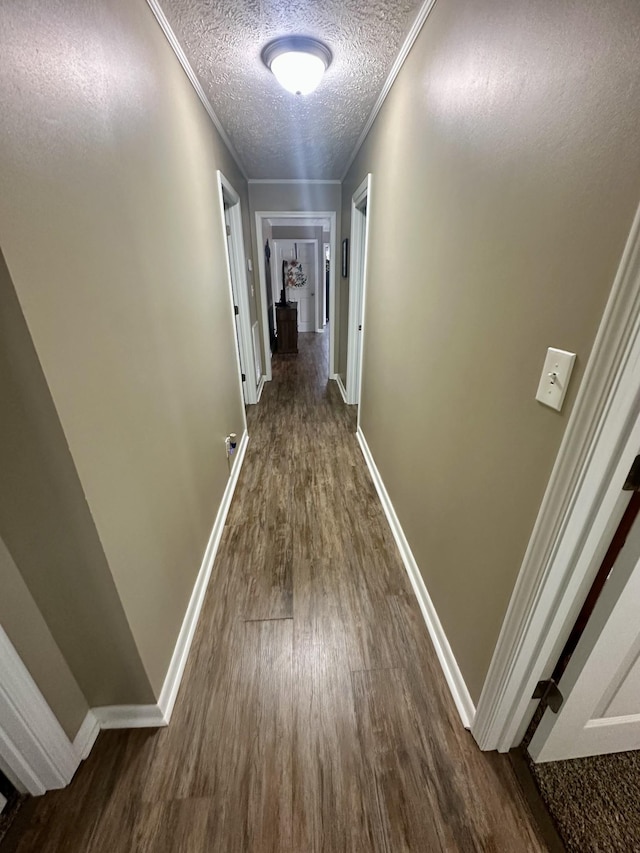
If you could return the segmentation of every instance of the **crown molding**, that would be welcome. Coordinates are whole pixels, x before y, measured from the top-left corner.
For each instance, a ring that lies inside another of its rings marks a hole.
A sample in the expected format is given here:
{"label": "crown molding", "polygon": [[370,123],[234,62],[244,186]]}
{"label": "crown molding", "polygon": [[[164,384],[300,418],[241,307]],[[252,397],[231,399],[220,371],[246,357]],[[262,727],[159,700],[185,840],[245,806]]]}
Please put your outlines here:
{"label": "crown molding", "polygon": [[376,102],[347,162],[341,181],[344,181],[377,116],[381,109],[408,55],[437,0],[424,0],[399,52]]}
{"label": "crown molding", "polygon": [[248,179],[248,184],[293,184],[316,185],[341,185],[342,181],[337,179],[329,179],[331,180],[320,179]]}
{"label": "crown molding", "polygon": [[157,0],[146,0],[146,1],[183,69],[206,111],[245,180],[247,180],[247,175],[238,155],[233,146],[223,126],[215,112],[179,42]]}

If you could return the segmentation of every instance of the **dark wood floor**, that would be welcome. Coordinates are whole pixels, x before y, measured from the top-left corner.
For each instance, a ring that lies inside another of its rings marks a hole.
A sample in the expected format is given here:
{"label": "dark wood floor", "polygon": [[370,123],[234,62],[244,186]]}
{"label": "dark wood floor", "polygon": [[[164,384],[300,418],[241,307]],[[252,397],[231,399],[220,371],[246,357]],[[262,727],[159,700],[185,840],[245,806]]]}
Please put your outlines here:
{"label": "dark wood floor", "polygon": [[506,756],[480,753],[456,713],[395,545],[355,439],[355,411],[343,404],[334,383],[327,383],[326,335],[300,335],[300,355],[275,361],[273,382],[266,386],[261,403],[249,412],[251,441],[228,519],[172,722],[168,729],[104,732],[70,786],[35,801],[17,851],[103,853],[215,851],[221,853],[384,851],[544,851]]}

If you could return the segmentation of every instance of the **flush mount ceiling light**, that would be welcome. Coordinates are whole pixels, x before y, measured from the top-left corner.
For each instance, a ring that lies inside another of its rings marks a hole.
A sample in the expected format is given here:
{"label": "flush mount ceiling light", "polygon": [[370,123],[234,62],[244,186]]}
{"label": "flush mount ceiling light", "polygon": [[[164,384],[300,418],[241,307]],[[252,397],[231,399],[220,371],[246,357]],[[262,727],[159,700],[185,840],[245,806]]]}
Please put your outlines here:
{"label": "flush mount ceiling light", "polygon": [[306,95],[314,91],[319,84],[324,73],[331,63],[332,55],[328,47],[316,39],[304,36],[289,36],[276,39],[265,46],[261,54],[263,62],[271,70],[282,87],[294,94]]}

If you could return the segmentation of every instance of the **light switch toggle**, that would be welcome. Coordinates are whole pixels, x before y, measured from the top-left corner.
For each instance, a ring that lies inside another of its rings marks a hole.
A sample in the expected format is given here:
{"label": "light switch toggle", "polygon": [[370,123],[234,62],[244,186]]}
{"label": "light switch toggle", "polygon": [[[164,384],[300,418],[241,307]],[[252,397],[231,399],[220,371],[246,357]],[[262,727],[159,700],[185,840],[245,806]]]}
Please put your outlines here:
{"label": "light switch toggle", "polygon": [[561,410],[576,357],[575,353],[553,348],[548,348],[536,397],[538,401],[558,411]]}

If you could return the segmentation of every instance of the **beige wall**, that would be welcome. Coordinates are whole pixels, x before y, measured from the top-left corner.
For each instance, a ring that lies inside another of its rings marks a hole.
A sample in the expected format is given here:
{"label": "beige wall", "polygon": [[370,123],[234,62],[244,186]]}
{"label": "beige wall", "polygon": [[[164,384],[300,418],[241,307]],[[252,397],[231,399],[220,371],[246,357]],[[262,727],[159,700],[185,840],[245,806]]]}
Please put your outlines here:
{"label": "beige wall", "polygon": [[312,184],[304,183],[257,183],[251,182],[249,186],[249,197],[252,214],[256,211],[290,211],[294,212],[313,211],[339,211],[341,202],[341,184],[333,183]]}
{"label": "beige wall", "polygon": [[0,623],[29,672],[70,739],[75,737],[89,708],[88,704],[27,587],[4,542],[0,539],[0,587],[2,591],[0,598]]}
{"label": "beige wall", "polygon": [[[0,252],[0,397],[3,406],[0,421],[0,470],[3,476],[0,491],[0,535],[12,560],[3,567],[15,594],[3,590],[0,618],[16,648],[30,652],[25,663],[35,676],[35,649],[42,636],[40,619],[27,597],[20,592],[18,580],[12,575],[17,569],[89,705],[153,701],[153,694],[116,589],[64,434],[3,258]],[[63,706],[60,721],[66,728],[74,721]],[[52,657],[47,642],[43,646],[43,663]],[[79,711],[72,691],[68,701]]]}
{"label": "beige wall", "polygon": [[274,226],[272,231],[273,239],[305,239],[318,240],[320,247],[323,242],[323,231],[321,227],[297,226]]}
{"label": "beige wall", "polygon": [[[448,0],[435,6],[344,184],[343,236],[348,236],[347,202],[368,171],[372,172],[370,273],[366,303],[361,424],[474,700],[478,699],[498,633],[640,196],[640,6],[633,0],[618,0],[604,5],[517,0]],[[558,414],[533,399],[548,345],[577,352],[577,364],[563,412]]]}
{"label": "beige wall", "polygon": [[[220,168],[246,202],[246,185],[197,98],[146,3],[123,0],[69,0],[44,6],[34,0],[8,0],[0,9],[0,41],[3,45],[0,96],[3,130],[0,140],[0,242],[108,567],[155,697],[159,695],[228,475],[224,436],[245,429],[242,398],[237,375],[232,310],[224,260],[225,242],[218,201],[216,169]],[[96,603],[79,591],[69,604],[69,625],[79,612],[90,614]],[[90,645],[81,650],[89,661],[94,652]],[[45,563],[47,542],[38,543]]]}

